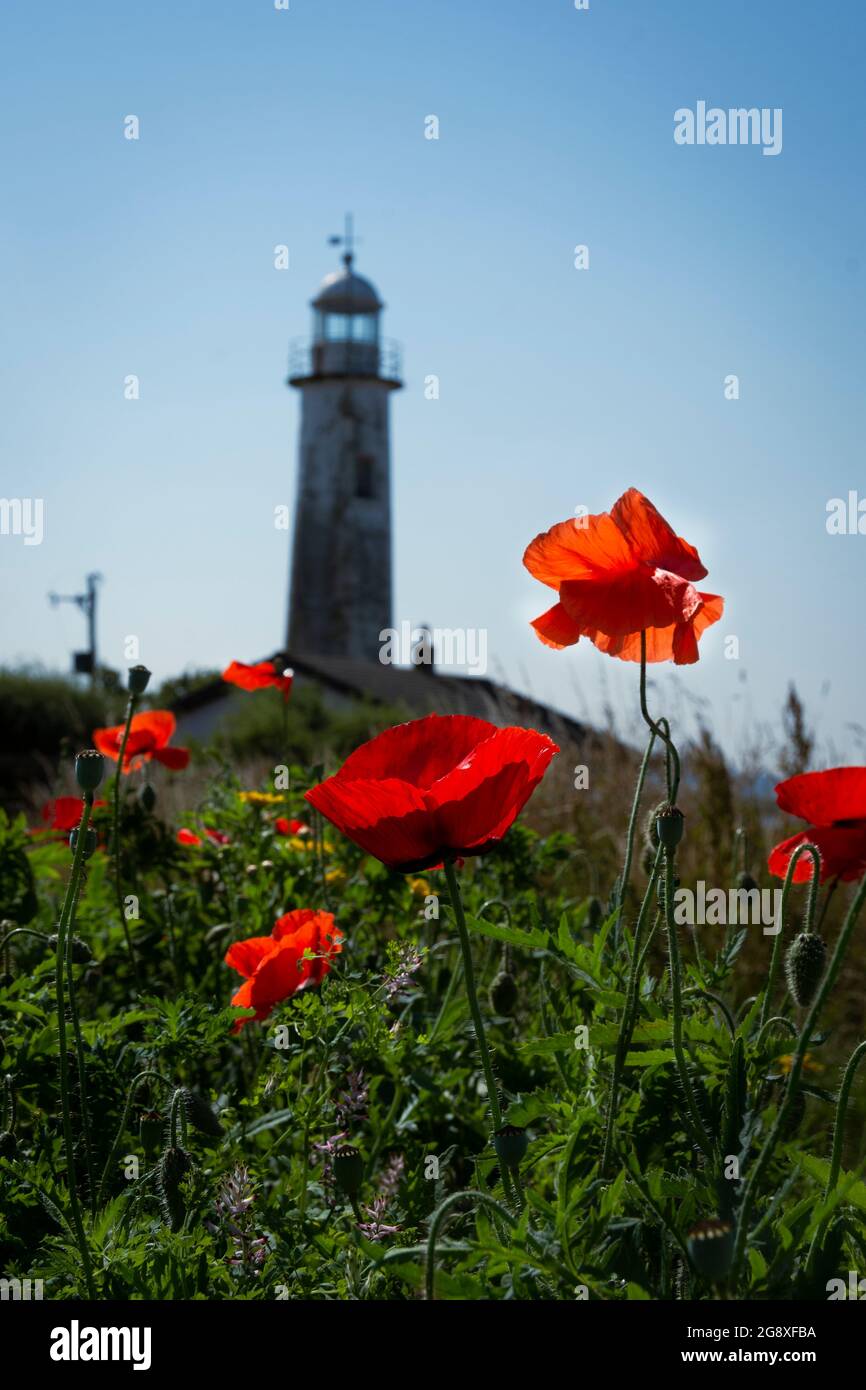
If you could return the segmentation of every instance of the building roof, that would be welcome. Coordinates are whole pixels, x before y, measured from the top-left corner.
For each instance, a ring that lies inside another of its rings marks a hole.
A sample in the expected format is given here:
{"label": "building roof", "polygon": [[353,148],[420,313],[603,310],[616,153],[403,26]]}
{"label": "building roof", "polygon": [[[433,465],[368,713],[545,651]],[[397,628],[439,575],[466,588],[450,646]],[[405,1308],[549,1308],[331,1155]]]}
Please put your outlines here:
{"label": "building roof", "polygon": [[356,273],[349,264],[325,277],[312,303],[315,308],[336,313],[378,313],[384,306],[375,288],[370,281]]}

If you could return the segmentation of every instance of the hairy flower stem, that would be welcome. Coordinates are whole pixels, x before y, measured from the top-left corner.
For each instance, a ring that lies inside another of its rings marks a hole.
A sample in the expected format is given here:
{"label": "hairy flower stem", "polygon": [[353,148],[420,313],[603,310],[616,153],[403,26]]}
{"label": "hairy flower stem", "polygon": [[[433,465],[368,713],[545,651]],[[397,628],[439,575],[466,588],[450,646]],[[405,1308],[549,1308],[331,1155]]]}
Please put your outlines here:
{"label": "hairy flower stem", "polygon": [[793,882],[793,875],[799,860],[805,853],[811,856],[813,864],[804,930],[811,931],[813,927],[819,887],[821,862],[819,852],[815,845],[807,842],[798,846],[793,853],[789,862],[783,886],[776,926],[777,927],[769,972],[760,1015],[760,1029],[763,1030],[767,1020],[781,962],[785,916],[788,898]]}
{"label": "hairy flower stem", "polygon": [[866,877],[864,877],[850,906],[835,946],[829,966],[819,987],[799,1036],[784,1097],[771,1130],[745,1184],[738,1219],[736,1242],[730,1274],[731,1287],[735,1286],[745,1253],[750,1217],[758,1186],[772,1156],[779,1138],[792,1112],[807,1050],[821,1012],[837,979],[854,927],[866,900]]}
{"label": "hairy flower stem", "polygon": [[124,1109],[116,1136],[107,1157],[100,1181],[99,1192],[99,1205],[103,1202],[111,1168],[127,1127],[137,1091],[140,1085],[147,1080],[157,1080],[168,1089],[173,1083],[156,1070],[148,1069],[140,1072],[134,1077],[128,1089]]}
{"label": "hairy flower stem", "polygon": [[445,874],[461,947],[463,959],[466,990],[488,1093],[489,1106],[494,1130],[502,1128],[502,1116],[477,995],[469,936],[466,924],[459,885],[452,860],[445,859]]}
{"label": "hairy flower stem", "polygon": [[650,759],[657,735],[653,728],[650,734],[639,772],[635,788],[628,826],[625,858],[620,881],[617,906],[616,937],[618,943],[621,930],[622,920],[632,863],[634,838],[641,799]]}
{"label": "hairy flower stem", "polygon": [[425,1299],[432,1302],[435,1297],[435,1275],[436,1243],[443,1221],[453,1206],[464,1199],[484,1206],[501,1219],[512,1229],[516,1224],[516,1220],[506,1207],[487,1194],[476,1190],[468,1190],[452,1194],[443,1201],[434,1213],[430,1223],[425,1268]]}
{"label": "hairy flower stem", "polygon": [[640,967],[643,958],[640,947],[645,920],[655,893],[657,877],[662,861],[661,846],[657,852],[636,925],[632,947],[630,974],[615,1055],[607,1115],[603,1153],[599,1176],[606,1176],[611,1162],[618,1109],[619,1093],[626,1058],[637,1018]]}
{"label": "hairy flower stem", "polygon": [[[502,1115],[481,1013],[478,1000],[471,954],[471,946],[463,908],[462,899],[453,860],[446,858],[444,863],[446,880],[460,942],[463,961],[466,990],[487,1089],[489,1106],[494,1132],[502,1128]],[[520,1187],[515,1175],[516,1194],[512,1184],[512,1175],[508,1173],[506,1165],[501,1164],[500,1169],[504,1191],[510,1200],[516,1200],[520,1206]]]}
{"label": "hairy flower stem", "polygon": [[[845,1122],[850,1094],[857,1069],[861,1060],[866,1054],[866,1041],[862,1041],[855,1049],[847,1063],[837,1101],[830,1165],[824,1195],[824,1205],[828,1202],[836,1188],[841,1167]],[[829,1213],[822,1218],[813,1236],[806,1262],[806,1269],[810,1267],[818,1252],[829,1217]]]}
{"label": "hairy flower stem", "polygon": [[668,939],[673,1017],[672,1030],[673,1047],[681,1085],[684,1093],[688,1120],[693,1139],[701,1149],[709,1161],[713,1161],[712,1145],[702,1122],[690,1076],[682,1039],[683,1027],[682,992],[682,969],[674,913],[675,850],[669,849],[665,851],[665,877],[664,908]]}
{"label": "hairy flower stem", "polygon": [[140,987],[141,983],[137,961],[125,913],[122,882],[120,835],[120,794],[123,765],[132,721],[137,701],[137,694],[132,690],[129,695],[123,733],[118,756],[118,762],[113,791],[113,846],[115,870],[115,885],[118,911],[136,984]]}
{"label": "hairy flower stem", "polygon": [[646,697],[646,630],[641,631],[640,693],[640,704],[642,717],[647,725],[665,744],[667,755],[668,789],[667,787],[668,800],[671,805],[675,804],[678,795],[681,771],[679,755],[669,732],[669,725],[665,719],[653,720],[648,711]]}
{"label": "hairy flower stem", "polygon": [[60,1093],[63,1132],[72,1223],[81,1258],[88,1299],[94,1300],[96,1295],[90,1260],[77,1191],[74,1146],[70,1108],[69,1063],[67,1048],[65,987],[66,983],[67,938],[70,933],[84,864],[87,833],[93,802],[93,792],[85,792],[81,821],[79,825],[71,872],[58,926],[55,967],[55,992],[58,1030]]}

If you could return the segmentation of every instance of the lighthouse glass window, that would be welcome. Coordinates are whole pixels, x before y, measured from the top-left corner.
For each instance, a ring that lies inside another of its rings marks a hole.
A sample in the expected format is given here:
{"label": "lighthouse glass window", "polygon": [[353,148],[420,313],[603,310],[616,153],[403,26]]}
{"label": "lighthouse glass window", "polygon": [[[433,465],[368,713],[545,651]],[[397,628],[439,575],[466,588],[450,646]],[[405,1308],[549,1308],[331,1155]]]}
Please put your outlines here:
{"label": "lighthouse glass window", "polygon": [[375,315],[367,314],[348,314],[326,313],[322,315],[321,336],[325,341],[353,341],[374,343],[377,339],[377,320]]}

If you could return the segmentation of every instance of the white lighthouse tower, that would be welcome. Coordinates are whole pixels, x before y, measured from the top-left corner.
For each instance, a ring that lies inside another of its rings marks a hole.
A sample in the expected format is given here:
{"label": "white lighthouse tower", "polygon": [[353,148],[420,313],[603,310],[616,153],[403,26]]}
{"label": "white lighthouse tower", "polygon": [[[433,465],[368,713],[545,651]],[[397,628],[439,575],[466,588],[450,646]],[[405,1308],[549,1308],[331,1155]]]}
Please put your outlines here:
{"label": "white lighthouse tower", "polygon": [[379,336],[383,303],[373,285],[355,272],[351,217],[347,217],[345,236],[331,240],[343,244],[342,268],[326,277],[313,300],[313,338],[292,343],[288,383],[301,391],[301,418],[298,457],[298,476],[287,639],[289,653],[377,660],[381,632],[392,624],[389,396],[402,385],[399,345]]}

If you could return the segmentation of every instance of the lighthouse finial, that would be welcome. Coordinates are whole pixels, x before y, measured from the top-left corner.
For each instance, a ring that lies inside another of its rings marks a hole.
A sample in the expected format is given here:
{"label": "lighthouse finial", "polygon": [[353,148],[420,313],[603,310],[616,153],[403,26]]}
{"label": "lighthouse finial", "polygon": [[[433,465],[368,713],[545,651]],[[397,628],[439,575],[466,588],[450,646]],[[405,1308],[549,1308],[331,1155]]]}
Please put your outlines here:
{"label": "lighthouse finial", "polygon": [[357,240],[354,233],[354,221],[352,212],[346,212],[345,217],[345,223],[343,235],[333,235],[328,238],[328,245],[342,245],[344,250],[342,259],[347,269],[351,267],[354,259],[354,250]]}

